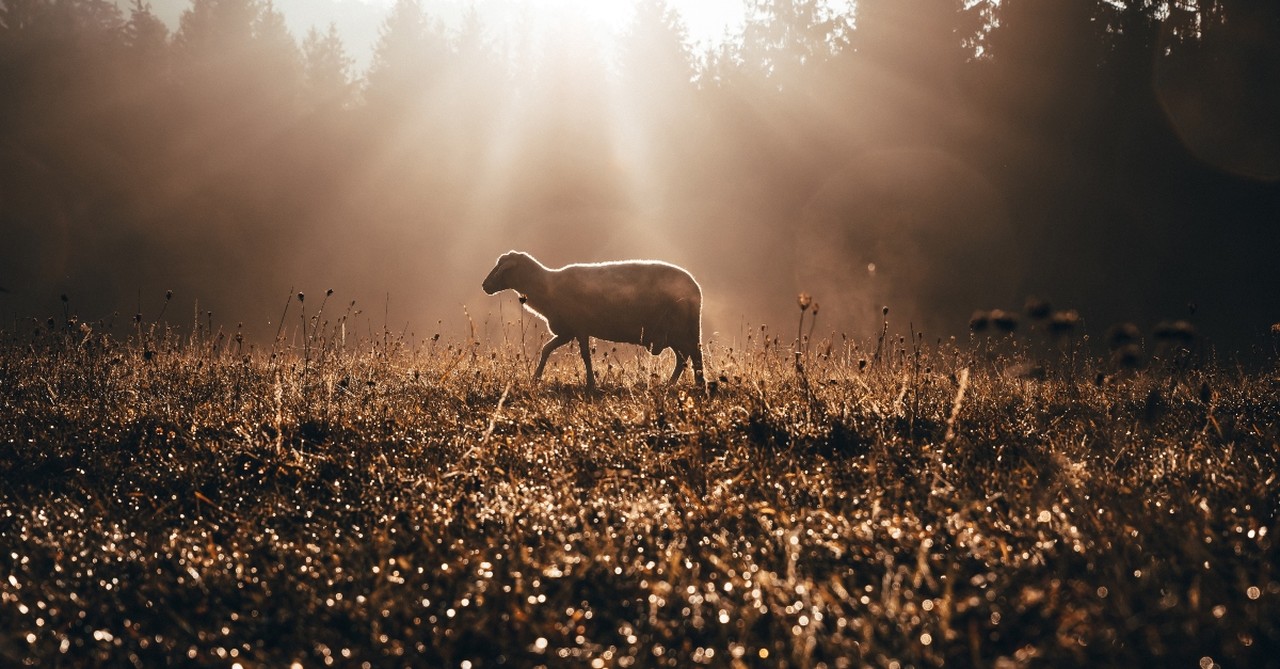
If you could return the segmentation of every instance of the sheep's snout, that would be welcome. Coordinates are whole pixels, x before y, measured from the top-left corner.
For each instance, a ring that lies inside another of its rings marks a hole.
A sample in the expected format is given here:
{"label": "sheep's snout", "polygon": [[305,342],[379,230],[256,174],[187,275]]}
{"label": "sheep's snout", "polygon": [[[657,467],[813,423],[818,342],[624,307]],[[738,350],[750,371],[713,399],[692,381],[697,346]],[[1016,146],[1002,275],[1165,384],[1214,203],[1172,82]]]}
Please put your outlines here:
{"label": "sheep's snout", "polygon": [[502,285],[498,278],[498,268],[495,268],[485,279],[482,284],[482,288],[486,294],[493,295],[505,289],[507,287]]}

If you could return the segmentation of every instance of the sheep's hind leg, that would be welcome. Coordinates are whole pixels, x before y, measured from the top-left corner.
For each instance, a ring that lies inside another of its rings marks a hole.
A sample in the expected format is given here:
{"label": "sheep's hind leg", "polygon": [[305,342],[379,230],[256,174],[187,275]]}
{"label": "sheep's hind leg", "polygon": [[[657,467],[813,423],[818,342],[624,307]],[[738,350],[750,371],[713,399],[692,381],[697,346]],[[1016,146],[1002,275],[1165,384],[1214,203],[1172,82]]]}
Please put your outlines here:
{"label": "sheep's hind leg", "polygon": [[564,335],[557,335],[542,348],[540,361],[532,377],[536,380],[541,378],[546,364],[552,352],[558,348],[570,342],[574,338]]}
{"label": "sheep's hind leg", "polygon": [[701,346],[697,346],[691,356],[693,369],[696,383],[700,386],[705,386],[704,368],[703,363],[703,358]]}
{"label": "sheep's hind leg", "polygon": [[679,380],[685,368],[686,364],[687,356],[679,351],[675,351],[676,365],[672,375],[671,376],[668,381],[668,385],[673,385]]}
{"label": "sheep's hind leg", "polygon": [[591,354],[589,342],[590,340],[589,336],[583,336],[578,338],[581,356],[584,362],[586,378],[586,391],[589,396],[595,393],[595,386],[591,360]]}

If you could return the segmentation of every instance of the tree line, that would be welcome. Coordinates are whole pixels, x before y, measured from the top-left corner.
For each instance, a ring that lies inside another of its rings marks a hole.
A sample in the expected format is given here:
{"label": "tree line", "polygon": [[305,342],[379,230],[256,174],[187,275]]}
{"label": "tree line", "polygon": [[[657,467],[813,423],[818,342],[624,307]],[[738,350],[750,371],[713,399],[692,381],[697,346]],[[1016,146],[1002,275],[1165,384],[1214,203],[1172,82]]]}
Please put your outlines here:
{"label": "tree line", "polygon": [[296,39],[269,0],[194,0],[171,31],[142,0],[0,0],[0,133],[0,222],[6,238],[0,280],[24,314],[57,290],[78,290],[109,311],[145,301],[138,294],[176,284],[224,311],[268,312],[283,284],[331,281],[363,294],[413,293],[405,310],[445,314],[470,298],[467,268],[487,266],[496,250],[557,242],[567,260],[615,256],[633,249],[715,269],[711,284],[736,297],[725,314],[749,312],[741,303],[788,304],[797,286],[826,294],[855,321],[889,303],[905,304],[918,323],[954,323],[980,303],[1039,290],[1079,304],[1100,303],[1102,317],[1157,317],[1196,297],[1227,310],[1267,298],[1240,288],[1271,278],[1255,243],[1276,221],[1280,144],[1275,39],[1280,9],[1243,0],[1084,2],[1073,0],[860,0],[852,13],[836,13],[820,0],[751,0],[742,33],[707,52],[691,49],[677,15],[658,0],[640,0],[630,27],[617,36],[564,16],[552,33],[498,28],[476,9],[449,25],[418,0],[399,0],[388,12],[368,70],[360,71],[334,25]]}

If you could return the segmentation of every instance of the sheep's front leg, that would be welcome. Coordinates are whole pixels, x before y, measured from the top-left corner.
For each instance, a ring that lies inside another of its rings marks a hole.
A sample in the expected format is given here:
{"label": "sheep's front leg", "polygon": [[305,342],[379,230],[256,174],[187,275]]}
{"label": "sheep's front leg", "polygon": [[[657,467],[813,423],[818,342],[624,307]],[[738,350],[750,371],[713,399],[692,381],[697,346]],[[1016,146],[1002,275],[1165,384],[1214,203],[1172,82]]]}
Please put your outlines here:
{"label": "sheep's front leg", "polygon": [[533,375],[534,380],[540,379],[544,371],[545,366],[552,352],[558,348],[570,342],[574,338],[564,335],[557,335],[542,348],[540,361]]}
{"label": "sheep's front leg", "polygon": [[589,395],[595,393],[595,388],[594,379],[591,361],[591,354],[589,342],[590,336],[583,336],[578,338],[581,356],[584,362],[586,377],[586,390]]}

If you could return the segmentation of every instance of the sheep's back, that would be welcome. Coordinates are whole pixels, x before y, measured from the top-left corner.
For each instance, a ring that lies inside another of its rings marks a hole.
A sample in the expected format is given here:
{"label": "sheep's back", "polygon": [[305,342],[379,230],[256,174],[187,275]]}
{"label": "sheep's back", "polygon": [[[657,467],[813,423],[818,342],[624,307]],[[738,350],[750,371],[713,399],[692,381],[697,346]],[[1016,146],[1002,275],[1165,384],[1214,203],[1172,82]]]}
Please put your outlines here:
{"label": "sheep's back", "polygon": [[595,265],[572,265],[557,271],[554,313],[545,313],[553,330],[574,336],[585,334],[606,340],[647,345],[657,351],[670,346],[686,351],[697,346],[700,336],[701,291],[697,283],[686,271],[668,264],[656,262],[627,262]]}

